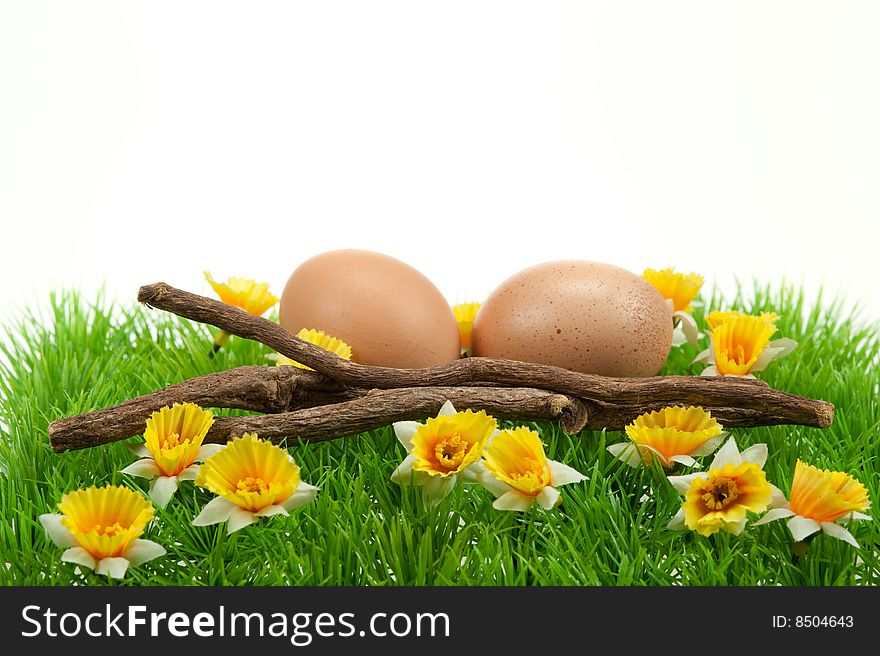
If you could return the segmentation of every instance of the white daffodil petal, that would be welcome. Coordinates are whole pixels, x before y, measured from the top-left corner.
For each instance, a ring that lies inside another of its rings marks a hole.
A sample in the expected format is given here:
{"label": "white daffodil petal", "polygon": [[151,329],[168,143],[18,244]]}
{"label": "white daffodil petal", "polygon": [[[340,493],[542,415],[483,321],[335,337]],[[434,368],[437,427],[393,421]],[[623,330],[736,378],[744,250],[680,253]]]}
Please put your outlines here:
{"label": "white daffodil petal", "polygon": [[762,525],[780,519],[794,516],[794,513],[790,509],[778,507],[780,508],[772,508],[767,512],[758,520],[752,523],[755,526]]}
{"label": "white daffodil petal", "polygon": [[691,467],[697,464],[696,460],[690,456],[686,455],[675,455],[670,457],[669,461],[681,464],[685,466]]}
{"label": "white daffodil petal", "polygon": [[768,456],[768,448],[766,443],[760,443],[751,446],[742,451],[740,454],[741,461],[751,463],[757,465],[762,470]]}
{"label": "white daffodil petal", "polygon": [[674,488],[680,493],[684,495],[688,490],[695,479],[708,476],[703,472],[697,472],[691,474],[675,476],[668,476],[667,478]]}
{"label": "white daffodil petal", "polygon": [[644,461],[636,445],[631,442],[623,442],[610,445],[606,449],[617,459],[632,467],[638,467],[643,465]]}
{"label": "white daffodil petal", "polygon": [[748,520],[744,517],[735,523],[726,525],[725,530],[730,533],[737,536],[741,534],[745,527]]}
{"label": "white daffodil petal", "polygon": [[771,485],[771,500],[769,504],[769,508],[790,508],[790,504],[784,494],[779,488],[772,484]]}
{"label": "white daffodil petal", "polygon": [[444,416],[449,417],[453,416],[458,413],[451,402],[452,401],[447,400],[440,409],[437,416],[439,417]]}
{"label": "white daffodil petal", "polygon": [[683,530],[686,528],[685,521],[685,513],[683,509],[680,509],[672,519],[667,523],[667,528],[671,530]]}
{"label": "white daffodil petal", "polygon": [[63,552],[61,556],[62,561],[82,566],[87,568],[93,570],[97,567],[98,561],[82,548],[77,546],[68,549]]}
{"label": "white daffodil petal", "polygon": [[511,491],[496,499],[493,503],[493,508],[504,511],[513,511],[524,512],[529,510],[534,501],[534,498],[523,495],[515,491]]}
{"label": "white daffodil petal", "polygon": [[787,525],[795,541],[798,542],[802,541],[807,537],[821,530],[821,525],[813,519],[803,517],[798,515],[794,515],[787,521]]}
{"label": "white daffodil petal", "polygon": [[546,510],[550,510],[560,501],[560,493],[554,486],[545,486],[535,497],[535,499],[542,508]]}
{"label": "white daffodil petal", "polygon": [[451,475],[447,477],[435,476],[429,476],[429,479],[423,485],[424,494],[426,499],[430,505],[437,505],[449,495],[456,482],[456,475]]}
{"label": "white daffodil petal", "polygon": [[194,480],[197,476],[200,467],[198,464],[194,464],[184,469],[177,475],[178,481],[187,480]]}
{"label": "white daffodil petal", "polygon": [[490,471],[484,471],[479,478],[479,483],[495,497],[497,498],[513,490],[511,486],[495,477]]}
{"label": "white daffodil petal", "polygon": [[139,460],[129,465],[120,471],[122,473],[147,479],[152,479],[163,474],[153,459],[145,459]]}
{"label": "white daffodil petal", "polygon": [[134,454],[141,458],[152,458],[152,455],[145,445],[146,444],[142,442],[135,444],[126,444],[126,447]]}
{"label": "white daffodil petal", "polygon": [[859,544],[848,530],[842,526],[833,522],[821,522],[821,528],[824,533],[832,537],[846,542],[856,548],[859,548]]}
{"label": "white daffodil petal", "polygon": [[788,338],[780,338],[770,342],[767,346],[775,348],[778,352],[774,359],[780,359],[787,356],[789,354],[796,348],[797,344],[795,340]]}
{"label": "white daffodil petal", "polygon": [[844,520],[870,520],[873,518],[869,515],[861,512],[854,511],[844,518]]}
{"label": "white daffodil petal", "polygon": [[304,506],[314,500],[317,494],[319,488],[300,481],[294,493],[280,504],[284,510],[289,512]]}
{"label": "white daffodil petal", "polygon": [[391,476],[391,481],[403,486],[415,484],[416,472],[413,471],[413,465],[416,459],[415,455],[409,454],[394,471]]}
{"label": "white daffodil petal", "polygon": [[258,520],[257,516],[253,513],[242,509],[236,506],[230,514],[227,525],[227,533],[231,534],[254,523]]}
{"label": "white daffodil petal", "polygon": [[[281,514],[287,516],[289,515],[288,511],[281,505],[273,504],[263,508],[253,514],[259,517],[269,517]],[[290,500],[293,496],[293,495],[287,499]]]}
{"label": "white daffodil petal", "polygon": [[678,347],[682,346],[687,343],[687,338],[681,328],[680,324],[676,324],[674,327],[672,337],[672,347]]}
{"label": "white daffodil petal", "polygon": [[710,469],[722,468],[728,464],[732,464],[735,468],[742,464],[742,458],[734,438],[731,436],[717,452],[711,464]]}
{"label": "white daffodil petal", "polygon": [[197,516],[192,521],[192,525],[199,526],[204,526],[216,524],[228,520],[232,512],[237,506],[223,497],[217,496],[205,505]]}
{"label": "white daffodil petal", "polygon": [[400,421],[393,424],[394,433],[398,440],[407,451],[411,451],[411,439],[422,425],[420,423],[413,421]]}
{"label": "white daffodil petal", "polygon": [[163,508],[166,506],[178,488],[178,480],[176,476],[161,476],[154,479],[151,484],[149,490],[149,496],[159,508]]}
{"label": "white daffodil petal", "polygon": [[226,447],[226,444],[204,444],[197,450],[196,460],[201,462],[214,455]]}
{"label": "white daffodil petal", "polygon": [[483,471],[485,471],[485,467],[482,460],[478,460],[460,471],[458,475],[460,482],[467,484],[474,484],[479,482],[479,479]]}
{"label": "white daffodil petal", "polygon": [[674,314],[674,317],[680,320],[678,326],[687,343],[696,348],[698,343],[699,333],[697,323],[690,314],[685,312],[679,311]]}
{"label": "white daffodil petal", "polygon": [[690,455],[692,456],[699,457],[709,455],[715,452],[728,436],[727,433],[722,432],[722,433],[708,440],[693,450]]}
{"label": "white daffodil petal", "polygon": [[113,557],[109,558],[105,558],[99,561],[95,570],[98,575],[105,575],[111,578],[118,579],[124,578],[130,563],[126,558],[120,557]]}
{"label": "white daffodil petal", "polygon": [[713,351],[711,348],[707,348],[696,356],[692,362],[692,364],[709,364],[713,362]]}
{"label": "white daffodil petal", "polygon": [[702,371],[700,375],[704,377],[713,377],[718,376],[718,372],[716,366],[712,365],[707,367]]}
{"label": "white daffodil petal", "polygon": [[123,555],[129,562],[131,566],[137,566],[166,554],[165,548],[153,541],[144,539],[136,539]]}
{"label": "white daffodil petal", "polygon": [[64,516],[58,513],[43,514],[39,516],[39,520],[51,541],[57,546],[64,548],[77,546],[77,542],[72,533],[61,522]]}
{"label": "white daffodil petal", "polygon": [[777,358],[781,350],[768,345],[764,349],[760,354],[755,362],[750,369],[750,372],[762,372],[773,360]]}
{"label": "white daffodil petal", "polygon": [[552,485],[555,487],[568,484],[577,483],[588,480],[588,477],[571,467],[563,463],[552,460],[548,460],[550,471]]}

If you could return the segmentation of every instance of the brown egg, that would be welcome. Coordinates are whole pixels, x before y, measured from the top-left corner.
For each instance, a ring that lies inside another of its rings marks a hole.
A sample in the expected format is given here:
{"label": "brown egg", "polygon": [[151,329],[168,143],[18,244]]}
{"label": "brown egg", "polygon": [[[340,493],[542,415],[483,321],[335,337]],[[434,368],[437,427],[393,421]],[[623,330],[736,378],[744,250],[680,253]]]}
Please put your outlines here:
{"label": "brown egg", "polygon": [[665,362],[671,347],[673,326],[671,312],[666,302],[653,286],[635,274],[615,266],[599,263],[573,260],[549,262],[523,270],[502,283],[483,304],[475,319],[472,335],[473,355],[511,359],[553,365],[580,372],[623,377],[656,376]]}
{"label": "brown egg", "polygon": [[321,330],[348,343],[352,349],[352,360],[364,364],[403,368],[421,368],[449,362],[460,357],[460,343],[458,326],[449,304],[430,280],[411,266],[389,256],[363,250],[340,250],[320,254],[302,263],[291,275],[281,296],[279,316],[281,326],[294,335],[302,328]]}

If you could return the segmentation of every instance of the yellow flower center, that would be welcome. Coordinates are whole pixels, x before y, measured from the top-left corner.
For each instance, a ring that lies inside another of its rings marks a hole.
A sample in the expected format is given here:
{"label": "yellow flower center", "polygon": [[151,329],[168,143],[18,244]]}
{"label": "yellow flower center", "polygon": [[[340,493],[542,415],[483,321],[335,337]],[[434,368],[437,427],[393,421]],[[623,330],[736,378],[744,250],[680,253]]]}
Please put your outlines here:
{"label": "yellow flower center", "polygon": [[240,308],[253,315],[260,316],[280,300],[271,294],[267,283],[258,283],[251,279],[232,277],[225,283],[216,282],[207,270],[205,274],[206,279],[224,303]]}
{"label": "yellow flower center", "polygon": [[665,299],[671,300],[675,311],[682,311],[689,312],[691,308],[691,303],[703,285],[703,277],[695,273],[685,274],[674,272],[673,267],[661,270],[648,269],[643,271],[643,278],[658,290]]}
{"label": "yellow flower center", "polygon": [[440,464],[448,469],[457,469],[463,461],[469,447],[469,443],[458,433],[453,433],[453,435],[441,439],[435,446],[435,457]]}
{"label": "yellow flower center", "polygon": [[412,439],[412,453],[415,457],[413,468],[433,476],[445,477],[458,473],[478,460],[483,447],[495,428],[496,422],[483,411],[475,413],[468,410],[451,416],[442,416],[430,419],[418,429]]}
{"label": "yellow flower center", "polygon": [[141,495],[127,488],[119,486],[107,486],[102,488],[93,487],[68,493],[62,498],[59,507],[63,515],[62,523],[72,534],[80,547],[97,560],[105,558],[122,556],[128,548],[143,532],[154,513],[152,504]]}
{"label": "yellow flower center", "polygon": [[739,496],[739,491],[735,480],[723,478],[714,480],[702,496],[702,499],[707,509],[712,510],[720,510],[726,507],[735,501]]}
{"label": "yellow flower center", "polygon": [[520,427],[515,429],[500,431],[487,446],[484,452],[486,469],[499,480],[509,485],[522,494],[529,496],[535,496],[547,486],[552,484],[549,465],[540,438],[536,432],[524,427]]}
{"label": "yellow flower center", "polygon": [[651,449],[640,449],[645,463],[649,464],[655,455],[659,454],[660,465],[669,469],[676,464],[670,459],[674,456],[689,455],[708,440],[721,434],[723,428],[710,414],[699,407],[670,406],[659,410],[641,415],[625,428],[627,434],[636,445],[643,445]]}
{"label": "yellow flower center", "polygon": [[245,510],[256,512],[270,505],[282,503],[294,493],[300,482],[300,469],[284,450],[270,442],[258,439],[255,434],[247,433],[241,437],[234,439],[225,447],[209,458],[201,465],[195,483],[225,498]]}
{"label": "yellow flower center", "polygon": [[164,476],[175,476],[195,462],[204,438],[214,421],[212,413],[192,403],[176,403],[171,407],[166,406],[153,413],[146,423],[146,428],[144,433],[145,445]]}
{"label": "yellow flower center", "polygon": [[261,478],[249,477],[239,480],[236,485],[237,492],[243,492],[265,494],[269,489],[269,485]]}
{"label": "yellow flower center", "polygon": [[767,509],[772,495],[772,488],[766,479],[766,474],[754,463],[744,462],[739,465],[728,464],[721,468],[710,469],[706,474],[695,478],[685,495],[685,501],[682,507],[685,514],[685,525],[692,530],[707,536],[722,530],[734,531],[745,518],[747,512],[759,513]]}

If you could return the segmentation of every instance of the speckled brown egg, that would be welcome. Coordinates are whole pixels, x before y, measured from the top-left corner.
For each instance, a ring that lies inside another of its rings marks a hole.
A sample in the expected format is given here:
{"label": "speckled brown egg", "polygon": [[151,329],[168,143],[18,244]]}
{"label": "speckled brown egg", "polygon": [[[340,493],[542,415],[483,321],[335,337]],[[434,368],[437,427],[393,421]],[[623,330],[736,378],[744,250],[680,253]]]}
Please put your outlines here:
{"label": "speckled brown egg", "polygon": [[281,326],[294,335],[302,328],[321,330],[348,343],[352,349],[352,360],[364,364],[403,368],[421,368],[449,362],[459,358],[460,342],[458,326],[449,304],[433,283],[416,269],[401,261],[379,253],[359,250],[338,250],[317,255],[302,263],[291,275],[281,296],[279,318]]}
{"label": "speckled brown egg", "polygon": [[655,288],[640,277],[619,267],[593,262],[572,260],[543,263],[519,272],[502,283],[482,305],[473,324],[472,341],[474,355],[509,359],[553,365],[580,372],[622,377],[656,376],[665,362],[671,347],[673,326],[670,308]]}

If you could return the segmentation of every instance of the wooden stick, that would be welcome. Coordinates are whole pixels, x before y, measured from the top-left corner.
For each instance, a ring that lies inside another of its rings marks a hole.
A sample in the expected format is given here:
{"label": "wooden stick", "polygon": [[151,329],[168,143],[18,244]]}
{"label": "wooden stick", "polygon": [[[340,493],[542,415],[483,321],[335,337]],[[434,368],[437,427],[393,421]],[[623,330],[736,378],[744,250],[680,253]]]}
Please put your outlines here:
{"label": "wooden stick", "polygon": [[[277,442],[287,438],[299,438],[309,441],[325,440],[386,426],[396,421],[434,416],[446,400],[463,409],[483,410],[499,418],[513,418],[524,421],[545,420],[559,420],[567,432],[576,433],[583,429],[587,421],[587,412],[584,404],[574,398],[542,390],[524,388],[460,387],[451,388],[435,387],[386,390],[346,390],[343,395],[360,394],[359,398],[328,405],[268,415],[233,417],[217,417],[206,438],[206,442],[224,442],[245,432],[253,432]],[[149,399],[141,397],[113,408],[55,422],[50,429],[50,440],[54,451],[76,450],[110,443],[143,433]],[[110,421],[114,417],[123,417],[124,421]]]}
{"label": "wooden stick", "polygon": [[399,369],[363,365],[345,360],[325,350],[294,337],[277,324],[212,299],[176,289],[164,283],[143,286],[139,291],[138,300],[152,307],[165,310],[195,321],[212,325],[232,334],[261,342],[286,356],[350,387],[390,389],[406,387],[433,387],[471,386],[476,383],[539,388],[581,398],[619,405],[652,403],[696,405],[755,411],[746,414],[756,419],[765,415],[776,423],[790,423],[825,428],[833,422],[834,406],[827,402],[808,399],[772,389],[764,382],[752,379],[723,377],[665,376],[645,378],[613,378],[570,371],[553,366],[489,358],[467,358],[439,366],[422,369]]}

